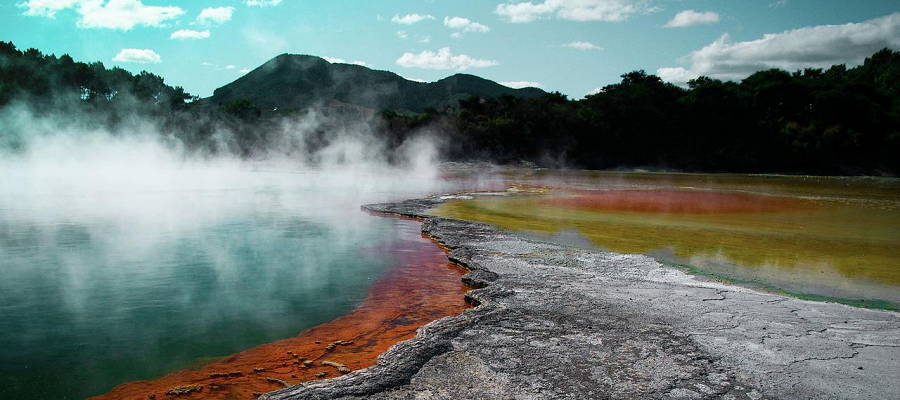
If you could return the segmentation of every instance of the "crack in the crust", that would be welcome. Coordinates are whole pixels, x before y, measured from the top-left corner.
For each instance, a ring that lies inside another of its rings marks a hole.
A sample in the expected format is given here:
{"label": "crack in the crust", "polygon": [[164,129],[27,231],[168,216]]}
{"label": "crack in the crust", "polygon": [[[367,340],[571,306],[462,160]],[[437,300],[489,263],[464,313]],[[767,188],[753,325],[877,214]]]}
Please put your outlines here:
{"label": "crack in the crust", "polygon": [[736,323],[732,325],[712,325],[704,327],[694,327],[695,332],[691,334],[704,335],[711,332],[718,332],[728,330],[733,330],[738,328],[742,324]]}
{"label": "crack in the crust", "polygon": [[809,322],[809,320],[805,317],[801,316],[798,314],[801,310],[797,308],[789,307],[785,307],[789,309],[791,314],[792,314],[797,318],[805,322]]}
{"label": "crack in the crust", "polygon": [[700,300],[702,301],[722,301],[726,300],[726,296],[725,293],[729,292],[729,290],[719,289],[715,289],[716,291],[716,295],[721,296],[720,298],[704,298]]}
{"label": "crack in the crust", "polygon": [[[805,340],[822,340],[835,348],[831,351],[822,351],[817,354],[792,360],[781,359],[771,365],[775,370],[765,371],[764,365],[756,366],[765,374],[781,374],[790,376],[786,383],[790,383],[788,391],[792,392],[805,383],[802,378],[804,369],[808,367],[801,364],[817,361],[832,361],[864,358],[866,354],[861,349],[871,347],[900,348],[900,345],[860,343],[829,336],[835,332],[835,326],[827,326],[815,314],[806,314],[802,307],[791,307],[791,298],[785,297],[747,300],[739,294],[726,294],[729,290],[706,287],[704,293],[698,297],[704,302],[720,301],[719,305],[710,304],[699,309],[719,309],[710,311],[704,310],[693,318],[698,320],[711,313],[719,313],[709,322],[724,322],[715,326],[704,326],[684,335],[695,344],[698,337],[708,337],[714,333],[741,329],[744,324],[735,321],[750,318],[750,322],[755,316],[743,310],[721,310],[732,304],[740,307],[742,302],[753,302],[757,304],[775,305],[770,310],[787,310],[793,317],[778,311],[774,312],[788,324],[796,324],[798,329],[788,329],[785,333],[776,328],[774,332],[752,332],[759,326],[749,326],[749,332],[743,332],[743,336],[757,336],[760,343],[764,345],[770,340],[784,339],[790,347],[784,348],[775,342],[772,349],[779,350],[790,350],[786,354],[792,353],[796,357],[796,353],[790,344],[795,343],[802,345]],[[478,237],[494,231],[461,224],[447,224],[441,229],[442,224],[450,221],[431,217],[418,212],[416,216],[423,219],[423,232],[433,235],[438,243],[448,249],[464,248],[470,250],[459,257],[460,264],[469,264],[468,270],[486,269],[477,264],[491,265],[498,258],[529,258],[530,253],[502,253],[476,243]],[[532,325],[525,329],[511,329],[507,326],[503,329],[533,335],[541,339],[554,336],[554,330]],[[561,257],[568,256],[564,252],[543,249],[541,257]],[[695,375],[690,380],[706,384],[704,377]],[[547,266],[566,267],[570,265],[547,261]],[[661,294],[657,296],[650,296],[653,301],[658,301],[666,296]],[[710,388],[717,391],[726,389],[714,384]],[[492,301],[492,306],[501,306],[500,302]],[[461,229],[468,230],[468,234],[459,234]],[[492,292],[485,297],[493,297],[498,294]],[[574,282],[581,283],[576,274]],[[432,230],[446,236],[432,234]],[[610,288],[620,287],[611,283]],[[456,257],[447,257],[457,262]],[[585,277],[584,281],[589,281],[591,277]],[[715,295],[711,294],[710,289],[715,290]],[[606,276],[598,273],[596,277]],[[733,333],[723,333],[727,336]]]}
{"label": "crack in the crust", "polygon": [[875,347],[896,348],[900,348],[900,345],[884,344],[871,344],[855,342],[851,342],[851,347],[855,349],[871,347]]}
{"label": "crack in the crust", "polygon": [[[782,339],[789,338],[796,339],[815,334],[819,334],[824,333],[830,329],[827,327],[819,329],[807,329],[805,333],[794,333],[788,332],[782,333],[768,332],[763,335],[759,338],[759,343],[764,345],[767,339]],[[843,343],[843,341],[837,340],[830,340],[834,341]]]}
{"label": "crack in the crust", "polygon": [[826,328],[816,329],[808,329],[803,333],[798,333],[786,332],[782,333],[768,332],[759,338],[762,345],[766,339],[800,338],[811,335],[815,333],[824,333],[830,329],[827,326]]}
{"label": "crack in the crust", "polygon": [[822,358],[818,357],[809,357],[789,362],[786,366],[788,368],[796,364],[804,362],[815,361],[830,361],[842,359],[852,359],[859,355],[859,351],[855,347],[851,346],[850,348],[853,349],[853,354],[846,356],[842,356],[826,357]]}

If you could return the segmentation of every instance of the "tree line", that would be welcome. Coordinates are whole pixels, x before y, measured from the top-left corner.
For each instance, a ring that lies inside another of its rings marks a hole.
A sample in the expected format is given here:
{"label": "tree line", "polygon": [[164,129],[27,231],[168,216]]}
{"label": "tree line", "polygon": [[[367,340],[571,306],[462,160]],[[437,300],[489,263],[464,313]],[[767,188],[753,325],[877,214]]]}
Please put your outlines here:
{"label": "tree line", "polygon": [[389,113],[390,125],[401,132],[411,126],[439,123],[451,127],[448,154],[453,158],[478,157],[506,162],[525,160],[548,166],[570,166],[592,169],[629,167],[693,171],[744,172],[786,172],[826,174],[896,174],[900,169],[900,53],[884,49],[867,58],[862,65],[849,69],[843,64],[826,69],[806,69],[794,72],[773,69],[758,72],[737,83],[704,77],[691,80],[685,88],[674,85],[639,70],[622,75],[621,82],[603,87],[600,91],[577,101],[555,92],[536,99],[505,97],[490,99],[469,98],[451,112],[433,112],[426,116],[400,116]]}
{"label": "tree line", "polygon": [[[213,113],[199,112],[191,104],[200,98],[189,94],[181,87],[168,85],[162,77],[145,71],[135,74],[118,67],[108,68],[101,62],[77,62],[68,53],[58,57],[53,54],[45,54],[34,48],[20,50],[11,42],[0,41],[0,110],[15,106],[25,106],[30,113],[40,117],[51,117],[63,122],[86,128],[102,128],[115,132],[128,130],[137,122],[151,122],[161,135],[176,139],[188,149],[209,152],[232,151],[247,155],[255,145],[254,126],[235,112],[226,111]],[[28,136],[30,132],[14,132],[6,125],[0,123],[0,141],[15,148],[20,145],[17,140]],[[223,140],[215,135],[223,130],[235,133]]]}
{"label": "tree line", "polygon": [[[544,166],[596,169],[631,168],[726,172],[786,172],[826,174],[895,174],[900,171],[900,52],[883,49],[852,69],[840,64],[827,69],[808,69],[792,72],[775,69],[755,73],[738,83],[703,77],[692,80],[682,88],[639,70],[624,74],[620,82],[603,87],[599,92],[576,100],[555,92],[533,99],[506,96],[489,99],[473,97],[459,101],[458,106],[417,114],[386,109],[374,117],[334,112],[305,139],[305,148],[327,145],[332,130],[364,128],[383,139],[389,149],[398,147],[408,137],[428,133],[441,139],[445,160],[486,160],[502,163],[529,161]],[[62,109],[90,114],[97,123],[115,125],[134,113],[156,120],[164,133],[179,138],[186,146],[217,151],[221,144],[212,145],[217,131],[231,131],[229,148],[246,156],[278,144],[269,134],[299,113],[263,115],[251,101],[243,99],[212,109],[192,106],[198,98],[150,73],[133,74],[121,68],[107,68],[101,63],[76,62],[69,56],[45,55],[35,49],[19,50],[10,42],[0,42],[0,108],[20,101],[50,113]]]}
{"label": "tree line", "polygon": [[61,97],[67,100],[76,99],[88,104],[109,104],[137,101],[128,105],[140,104],[167,110],[184,108],[191,96],[180,87],[174,87],[167,85],[162,77],[143,71],[136,75],[117,67],[108,70],[101,62],[84,63],[74,61],[67,53],[59,57],[52,54],[46,55],[33,48],[22,51],[18,50],[13,43],[0,41],[0,106],[7,105],[13,100],[46,101],[52,97]]}

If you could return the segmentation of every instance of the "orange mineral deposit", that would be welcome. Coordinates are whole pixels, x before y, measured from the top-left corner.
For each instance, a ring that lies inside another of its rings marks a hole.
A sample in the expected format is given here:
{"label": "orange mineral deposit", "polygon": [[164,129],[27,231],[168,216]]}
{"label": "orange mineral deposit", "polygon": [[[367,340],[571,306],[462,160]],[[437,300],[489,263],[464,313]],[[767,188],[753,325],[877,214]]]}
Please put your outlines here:
{"label": "orange mineral deposit", "polygon": [[461,283],[460,276],[466,272],[463,268],[448,262],[445,251],[429,238],[421,235],[418,221],[408,219],[402,223],[407,225],[404,237],[382,248],[369,248],[364,251],[391,252],[400,261],[370,288],[363,302],[348,315],[301,332],[298,336],[258,346],[226,357],[216,362],[194,369],[184,369],[156,379],[123,383],[105,394],[91,398],[96,400],[121,399],[145,400],[149,398],[162,399],[176,395],[180,398],[225,399],[251,399],[267,392],[304,381],[331,378],[373,365],[379,355],[398,342],[412,338],[419,327],[442,317],[459,314],[468,306],[463,295],[469,288]]}

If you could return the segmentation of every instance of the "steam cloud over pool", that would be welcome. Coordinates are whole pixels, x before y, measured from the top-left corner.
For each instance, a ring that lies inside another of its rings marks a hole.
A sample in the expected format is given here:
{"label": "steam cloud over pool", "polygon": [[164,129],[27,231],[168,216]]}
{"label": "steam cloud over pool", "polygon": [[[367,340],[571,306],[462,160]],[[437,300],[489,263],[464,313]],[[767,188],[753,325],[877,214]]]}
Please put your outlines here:
{"label": "steam cloud over pool", "polygon": [[[0,151],[0,295],[0,397],[72,399],[103,393],[117,384],[136,379],[147,379],[188,366],[200,358],[227,355],[256,345],[296,335],[299,331],[348,313],[363,299],[368,288],[396,261],[391,254],[359,250],[398,241],[392,222],[360,212],[361,204],[423,195],[447,187],[435,179],[432,144],[422,140],[404,145],[404,152],[390,166],[375,139],[349,128],[317,151],[269,152],[249,160],[224,153],[199,155],[184,150],[177,141],[156,132],[153,125],[135,121],[116,131],[89,128],[90,124],[53,117],[36,117],[24,110],[6,110],[0,119],[7,140]],[[283,140],[299,142],[316,123],[308,117],[282,129]]]}

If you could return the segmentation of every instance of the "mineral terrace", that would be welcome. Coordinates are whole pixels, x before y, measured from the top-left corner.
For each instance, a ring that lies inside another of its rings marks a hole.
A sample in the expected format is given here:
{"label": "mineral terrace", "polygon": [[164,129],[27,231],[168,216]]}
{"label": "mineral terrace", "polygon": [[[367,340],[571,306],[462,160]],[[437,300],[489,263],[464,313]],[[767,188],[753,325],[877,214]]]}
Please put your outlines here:
{"label": "mineral terrace", "polygon": [[395,345],[380,357],[375,366],[332,379],[308,382],[264,395],[262,399],[368,398],[387,399],[474,398],[483,399],[603,398],[690,399],[887,399],[900,397],[900,317],[899,313],[855,308],[837,304],[806,301],[695,278],[644,256],[618,254],[544,243],[482,224],[434,217],[424,214],[443,200],[437,198],[367,206],[368,210],[424,218],[423,230],[451,250],[449,258],[470,270],[462,279],[476,289],[466,294],[475,307],[457,316],[440,319],[421,328],[415,338]]}

